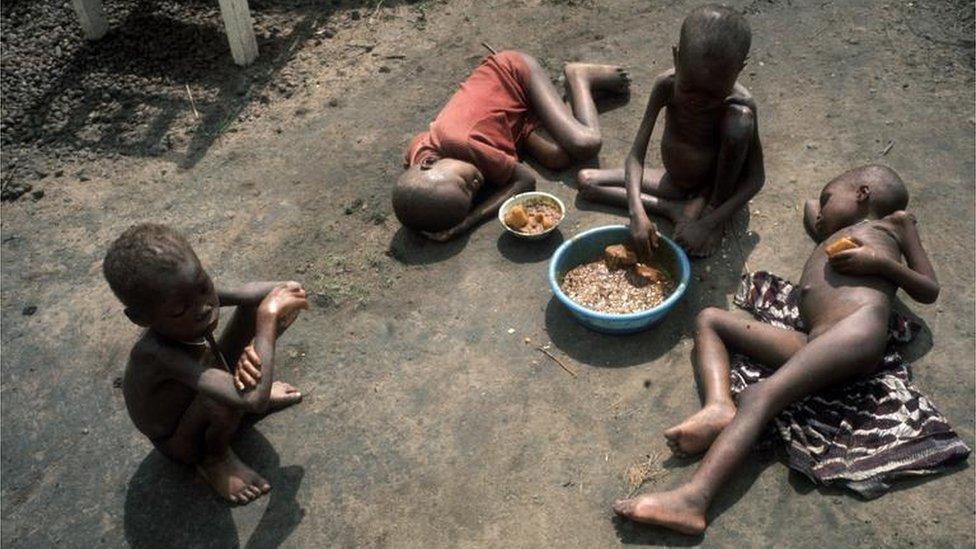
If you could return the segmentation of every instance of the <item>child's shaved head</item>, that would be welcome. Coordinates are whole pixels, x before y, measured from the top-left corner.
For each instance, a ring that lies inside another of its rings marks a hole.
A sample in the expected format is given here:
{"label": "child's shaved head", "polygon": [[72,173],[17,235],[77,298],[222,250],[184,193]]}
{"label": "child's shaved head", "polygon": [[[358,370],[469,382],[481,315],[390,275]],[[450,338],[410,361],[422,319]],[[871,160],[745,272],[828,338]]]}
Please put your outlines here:
{"label": "child's shaved head", "polygon": [[115,240],[107,252],[103,265],[103,273],[113,292],[126,307],[153,308],[161,297],[161,290],[168,275],[172,275],[188,262],[200,263],[189,243],[182,234],[165,225],[147,223],[131,227]]}
{"label": "child's shaved head", "polygon": [[702,60],[709,63],[727,64],[738,72],[747,57],[751,44],[751,29],[745,17],[725,5],[710,4],[695,9],[685,19],[681,28],[679,46],[680,55],[688,59]]}
{"label": "child's shaved head", "polygon": [[874,164],[855,168],[843,174],[838,178],[849,182],[853,185],[867,185],[870,190],[870,205],[875,215],[879,217],[883,217],[900,210],[904,210],[908,206],[909,197],[907,188],[897,172],[887,166]]}
{"label": "child's shaved head", "polygon": [[393,196],[393,207],[395,215],[403,226],[419,231],[438,232],[452,228],[463,221],[471,207],[471,197],[465,194],[459,177],[450,170],[436,163],[428,167],[412,166],[401,174],[394,189]]}

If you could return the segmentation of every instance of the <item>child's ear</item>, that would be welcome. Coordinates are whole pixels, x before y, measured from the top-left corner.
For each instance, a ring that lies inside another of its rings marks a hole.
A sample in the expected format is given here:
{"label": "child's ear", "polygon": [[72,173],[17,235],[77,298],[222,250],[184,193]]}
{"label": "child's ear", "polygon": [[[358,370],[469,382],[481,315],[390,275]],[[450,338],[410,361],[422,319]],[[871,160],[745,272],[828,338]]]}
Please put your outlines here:
{"label": "child's ear", "polygon": [[126,307],[124,310],[125,315],[135,324],[141,327],[148,327],[151,323],[147,315],[141,310],[135,307]]}
{"label": "child's ear", "polygon": [[870,188],[866,185],[862,185],[857,188],[856,193],[856,198],[859,203],[864,202],[870,198]]}

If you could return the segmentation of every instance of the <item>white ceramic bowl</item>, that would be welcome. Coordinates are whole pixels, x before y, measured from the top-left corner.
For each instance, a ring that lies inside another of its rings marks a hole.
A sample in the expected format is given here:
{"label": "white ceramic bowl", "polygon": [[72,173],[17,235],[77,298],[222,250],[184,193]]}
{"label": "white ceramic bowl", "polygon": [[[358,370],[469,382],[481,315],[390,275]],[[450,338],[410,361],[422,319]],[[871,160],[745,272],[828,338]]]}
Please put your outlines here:
{"label": "white ceramic bowl", "polygon": [[[498,217],[499,221],[508,232],[520,238],[530,240],[536,240],[545,238],[551,234],[560,224],[565,219],[566,213],[566,208],[562,201],[554,195],[545,192],[537,191],[533,191],[515,195],[503,203],[498,212]],[[556,207],[559,211],[561,215],[560,219],[550,228],[540,233],[534,234],[522,233],[507,225],[504,220],[506,215],[513,206],[537,202],[546,202]]]}

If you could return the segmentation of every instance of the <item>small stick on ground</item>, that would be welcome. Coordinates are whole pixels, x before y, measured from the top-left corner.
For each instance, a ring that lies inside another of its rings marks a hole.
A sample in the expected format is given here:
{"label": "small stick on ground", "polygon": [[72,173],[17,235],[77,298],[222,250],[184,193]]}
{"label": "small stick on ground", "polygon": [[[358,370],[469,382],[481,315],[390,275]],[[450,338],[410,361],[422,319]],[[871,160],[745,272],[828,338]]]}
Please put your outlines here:
{"label": "small stick on ground", "polygon": [[186,91],[188,95],[192,110],[195,118],[199,118],[199,115],[197,110],[195,106],[195,103],[193,98],[189,87],[187,83],[185,86]]}
{"label": "small stick on ground", "polygon": [[3,183],[6,184],[10,182],[13,178],[17,167],[20,161],[20,158],[16,158],[5,170],[6,172],[3,177]]}
{"label": "small stick on ground", "polygon": [[497,51],[491,46],[489,44],[485,42],[481,42],[482,47],[483,46],[490,51],[492,55],[498,54],[497,53]]}
{"label": "small stick on ground", "polygon": [[568,373],[574,378],[578,377],[577,373],[544,347],[538,347],[537,350],[541,352],[557,363],[560,367]]}
{"label": "small stick on ground", "polygon": [[369,19],[369,24],[371,24],[378,13],[382,5],[383,1],[384,0],[379,0],[372,14]]}
{"label": "small stick on ground", "polygon": [[893,147],[894,145],[894,140],[889,140],[885,148],[881,151],[880,156],[884,156],[888,154]]}

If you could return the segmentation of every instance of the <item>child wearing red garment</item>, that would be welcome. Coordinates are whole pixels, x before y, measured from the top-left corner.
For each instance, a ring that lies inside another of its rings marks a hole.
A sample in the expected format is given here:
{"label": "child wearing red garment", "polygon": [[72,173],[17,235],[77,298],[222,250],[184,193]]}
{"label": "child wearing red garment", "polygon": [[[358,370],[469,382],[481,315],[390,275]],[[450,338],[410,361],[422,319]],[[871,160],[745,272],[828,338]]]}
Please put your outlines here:
{"label": "child wearing red garment", "polygon": [[[627,93],[630,77],[619,66],[572,63],[565,65],[566,90],[572,111],[564,102],[537,61],[529,55],[515,51],[504,51],[488,56],[461,85],[426,131],[411,139],[404,158],[405,171],[398,179],[393,195],[394,212],[402,224],[438,241],[446,241],[468,230],[481,221],[493,215],[504,201],[518,193],[535,189],[535,175],[519,159],[527,153],[549,169],[563,169],[573,161],[593,157],[599,150],[602,142],[593,91]],[[475,197],[483,188],[487,196],[475,206]]]}

